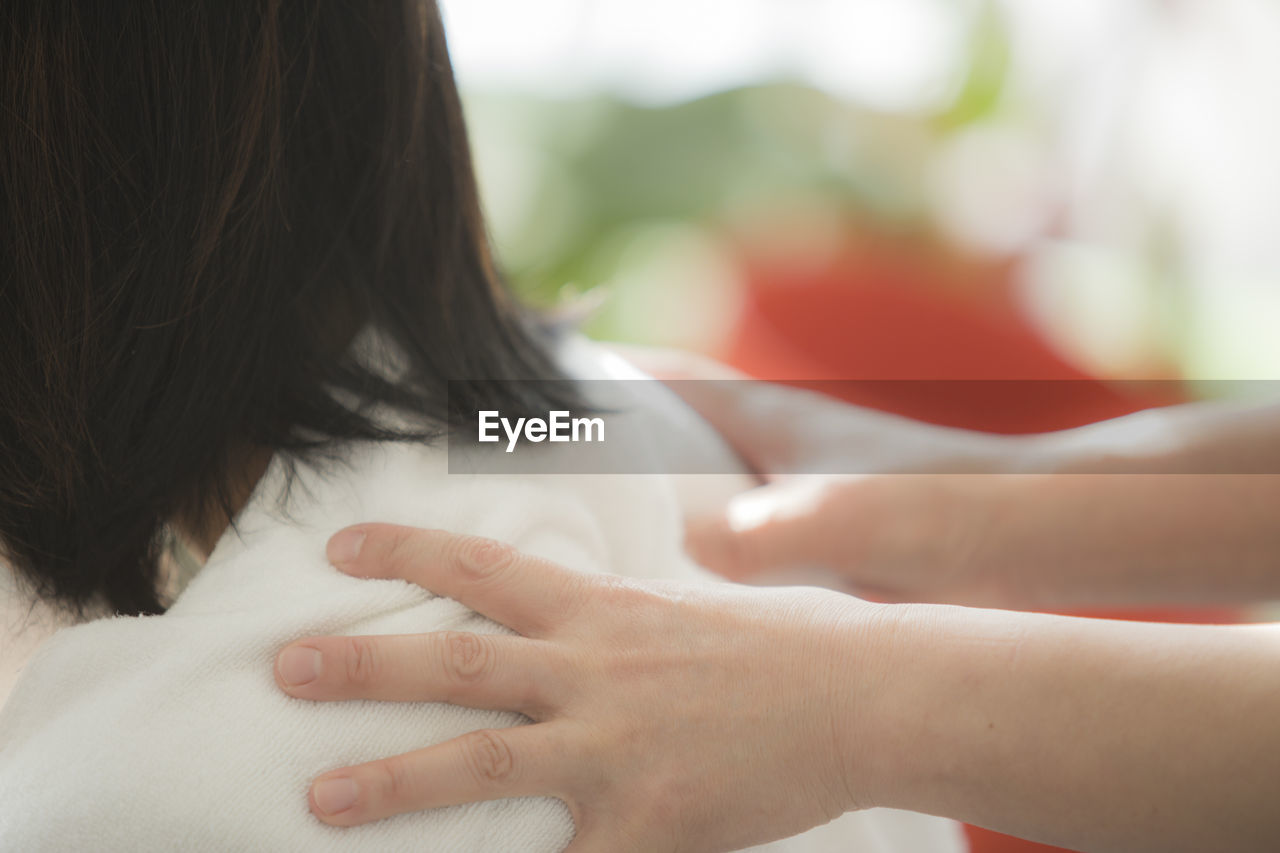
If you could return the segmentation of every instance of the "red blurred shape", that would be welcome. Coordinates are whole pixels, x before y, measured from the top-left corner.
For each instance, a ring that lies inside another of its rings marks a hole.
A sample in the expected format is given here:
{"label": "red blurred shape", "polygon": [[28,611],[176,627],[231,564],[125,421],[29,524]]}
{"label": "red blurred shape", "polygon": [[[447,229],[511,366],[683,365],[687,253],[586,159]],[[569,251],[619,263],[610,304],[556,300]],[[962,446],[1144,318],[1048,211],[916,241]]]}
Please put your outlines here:
{"label": "red blurred shape", "polygon": [[[790,267],[749,257],[746,264],[747,296],[738,328],[724,354],[727,361],[760,378],[792,382],[800,380],[869,380],[859,384],[850,383],[839,396],[860,404],[932,422],[1002,433],[1026,433],[1068,428],[1182,400],[1172,381],[1146,387],[1115,387],[1099,381],[1061,359],[1010,303],[1003,268],[951,262],[940,265],[936,256],[924,250],[919,258],[897,247],[850,255],[820,267]],[[930,276],[959,277],[961,281],[930,286]]]}
{"label": "red blurred shape", "polygon": [[[744,245],[745,305],[738,326],[720,357],[752,376],[799,385],[815,380],[861,380],[823,387],[846,401],[941,424],[1007,434],[1052,431],[1121,416],[1141,409],[1184,401],[1174,382],[1141,388],[1108,385],[1073,367],[1052,350],[1013,305],[1005,267],[946,256],[935,247],[892,240],[874,244],[854,237],[850,251],[834,262],[819,265],[781,262]],[[1229,608],[1080,611],[1073,615],[1165,622],[1226,623],[1240,621],[1240,612]],[[967,826],[973,853],[1039,853],[1062,850]]]}

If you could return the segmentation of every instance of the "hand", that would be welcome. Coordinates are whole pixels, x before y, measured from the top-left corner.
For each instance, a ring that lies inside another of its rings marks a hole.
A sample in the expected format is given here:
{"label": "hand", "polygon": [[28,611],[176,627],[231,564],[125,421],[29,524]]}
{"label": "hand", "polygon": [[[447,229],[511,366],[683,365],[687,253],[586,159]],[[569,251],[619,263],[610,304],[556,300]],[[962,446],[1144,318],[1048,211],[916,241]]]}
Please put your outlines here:
{"label": "hand", "polygon": [[[1270,404],[1192,405],[1151,410],[1080,428],[1029,436],[996,436],[930,425],[853,406],[811,392],[754,381],[668,381],[671,386],[727,439],[768,484],[737,496],[722,513],[689,523],[687,548],[702,564],[732,579],[746,580],[814,565],[829,574],[805,579],[886,601],[941,602],[1015,609],[1142,606],[1251,602],[1276,598],[1280,577],[1274,570],[1278,538],[1273,511],[1280,488],[1280,458],[1274,438],[1280,422],[1280,405]],[[699,357],[648,352],[639,361],[666,379],[724,380],[726,369]]]}
{"label": "hand", "polygon": [[[658,583],[579,574],[483,539],[383,525],[363,525],[337,534],[329,545],[330,560],[350,575],[375,578],[404,578],[463,603],[525,636],[444,633],[413,636],[309,638],[293,643],[277,657],[276,680],[295,697],[317,700],[441,701],[471,707],[516,710],[533,719],[534,725],[475,733],[421,750],[327,773],[313,784],[311,810],[324,822],[345,827],[404,812],[505,797],[550,795],[566,802],[578,829],[571,851],[733,850],[794,834],[870,803],[865,789],[853,790],[848,769],[864,764],[861,743],[849,741],[883,674],[875,647],[885,608],[819,589],[754,589],[730,585]],[[298,649],[321,652],[320,676],[305,684],[290,684],[289,654]],[[331,792],[350,793],[354,784],[355,800],[338,810],[330,805]],[[856,679],[844,669],[852,643],[858,654]]]}
{"label": "hand", "polygon": [[784,478],[736,496],[723,512],[690,520],[686,528],[686,549],[698,563],[734,581],[778,580],[803,567],[823,568],[826,574],[805,578],[843,592],[886,602],[941,602],[1000,607],[1017,606],[1022,592],[1015,573],[1000,571],[994,552],[999,539],[1000,508],[1009,490],[994,478],[977,475],[832,476],[804,475]]}
{"label": "hand", "polygon": [[705,358],[672,351],[627,348],[620,353],[664,380],[711,424],[768,485],[738,495],[722,513],[689,522],[686,544],[692,556],[705,566],[733,580],[747,580],[813,565],[830,571],[824,581],[840,590],[890,601],[943,601],[1005,606],[1017,600],[1007,581],[992,571],[991,532],[1009,491],[991,475],[1033,467],[1033,445],[1027,440],[935,426],[839,402],[814,392],[756,381]]}

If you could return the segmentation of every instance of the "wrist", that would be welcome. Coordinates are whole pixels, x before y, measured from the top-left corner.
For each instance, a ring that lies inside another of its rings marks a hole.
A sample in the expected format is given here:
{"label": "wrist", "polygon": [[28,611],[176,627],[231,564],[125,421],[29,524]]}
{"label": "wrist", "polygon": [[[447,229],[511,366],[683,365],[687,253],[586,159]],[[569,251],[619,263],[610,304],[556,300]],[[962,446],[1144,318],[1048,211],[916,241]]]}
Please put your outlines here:
{"label": "wrist", "polygon": [[1011,514],[1037,510],[1019,504],[1039,496],[1031,494],[1037,487],[1026,478],[987,474],[967,474],[920,477],[891,477],[867,483],[876,511],[864,511],[860,516],[871,535],[871,545],[850,564],[861,567],[871,591],[882,587],[899,601],[944,602],[978,606],[1011,606],[1021,598],[1026,566],[1016,566],[1009,552],[1012,544],[1009,527]]}
{"label": "wrist", "polygon": [[971,478],[955,486],[954,511],[945,528],[935,530],[936,541],[948,544],[949,553],[944,558],[955,565],[954,593],[934,600],[969,606],[1017,609],[1052,606],[1053,591],[1057,585],[1053,578],[1063,549],[1052,544],[1062,533],[1062,498],[1059,479],[1052,475],[999,475]]}
{"label": "wrist", "polygon": [[842,786],[847,795],[849,810],[884,806],[897,807],[911,801],[919,772],[910,765],[917,759],[902,725],[921,709],[912,705],[925,685],[916,675],[919,650],[929,632],[935,606],[871,604],[850,598],[857,612],[846,620],[839,647],[832,658],[841,664],[833,669],[831,702],[836,753],[841,759]]}
{"label": "wrist", "polygon": [[1043,561],[1024,561],[1019,554],[1017,529],[1038,529],[1050,500],[1050,477],[1024,476],[1029,472],[1046,469],[1059,450],[1043,441],[1043,436],[988,435],[976,446],[970,473],[933,478],[926,500],[914,508],[920,510],[916,537],[905,547],[918,555],[927,542],[929,571],[940,583],[935,591],[921,590],[923,596],[909,600],[945,602],[970,606],[1008,608],[1025,604],[1037,583],[1033,575]]}
{"label": "wrist", "polygon": [[936,478],[936,487],[924,518],[925,532],[915,541],[932,543],[932,568],[945,570],[939,595],[916,600],[939,601],[970,606],[1019,609],[1060,606],[1061,587],[1071,580],[1061,575],[1069,563],[1061,558],[1072,551],[1073,541],[1064,537],[1063,517],[1079,517],[1080,493],[1093,494],[1095,484],[1059,475],[1106,469],[1109,464],[1121,469],[1123,449],[1087,434],[1088,427],[1052,433],[1012,436],[989,436],[978,476]]}
{"label": "wrist", "polygon": [[997,742],[1007,733],[996,730],[994,714],[1004,700],[1002,689],[1018,656],[1019,630],[1016,614],[946,605],[912,604],[888,606],[877,615],[876,639],[853,656],[848,678],[868,669],[868,652],[874,653],[876,681],[870,685],[849,736],[859,739],[859,748],[844,753],[852,759],[846,766],[849,789],[857,794],[859,805],[873,805],[957,817],[982,777],[996,765]]}

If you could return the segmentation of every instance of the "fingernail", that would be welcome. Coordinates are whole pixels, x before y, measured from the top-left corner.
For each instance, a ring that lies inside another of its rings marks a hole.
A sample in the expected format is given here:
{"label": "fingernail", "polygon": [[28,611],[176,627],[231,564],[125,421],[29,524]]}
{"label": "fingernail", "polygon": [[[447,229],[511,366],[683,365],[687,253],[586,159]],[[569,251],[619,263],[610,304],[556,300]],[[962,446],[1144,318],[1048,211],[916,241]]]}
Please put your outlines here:
{"label": "fingernail", "polygon": [[278,662],[279,673],[286,685],[293,687],[305,685],[317,679],[321,673],[322,655],[318,650],[305,647],[291,647],[286,649],[279,655]]}
{"label": "fingernail", "polygon": [[358,798],[359,790],[358,786],[354,780],[348,777],[317,781],[312,788],[312,796],[316,806],[319,810],[328,815],[333,815],[346,810],[353,806]]}
{"label": "fingernail", "polygon": [[334,565],[340,567],[357,559],[367,534],[363,530],[355,529],[348,529],[335,534],[329,541],[327,548],[327,556]]}

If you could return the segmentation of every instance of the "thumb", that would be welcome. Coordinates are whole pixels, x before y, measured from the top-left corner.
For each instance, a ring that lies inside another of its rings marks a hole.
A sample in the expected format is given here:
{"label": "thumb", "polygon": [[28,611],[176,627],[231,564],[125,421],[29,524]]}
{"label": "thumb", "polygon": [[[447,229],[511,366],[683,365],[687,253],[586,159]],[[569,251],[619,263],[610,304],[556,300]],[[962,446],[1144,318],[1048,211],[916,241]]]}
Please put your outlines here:
{"label": "thumb", "polygon": [[707,568],[730,579],[741,580],[777,570],[809,565],[829,564],[839,548],[837,538],[848,523],[832,517],[837,514],[829,504],[824,482],[815,478],[795,478],[754,489],[735,496],[722,512],[694,519],[686,527],[685,547],[693,559]]}

